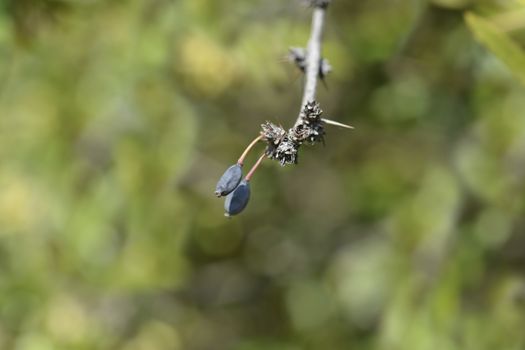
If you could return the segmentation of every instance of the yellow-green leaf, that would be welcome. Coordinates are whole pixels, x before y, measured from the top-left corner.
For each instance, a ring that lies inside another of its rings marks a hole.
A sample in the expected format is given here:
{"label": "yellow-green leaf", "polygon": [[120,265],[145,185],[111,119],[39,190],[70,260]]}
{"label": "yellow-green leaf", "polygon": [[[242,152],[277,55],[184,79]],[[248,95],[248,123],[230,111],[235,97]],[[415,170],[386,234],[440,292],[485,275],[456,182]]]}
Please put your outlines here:
{"label": "yellow-green leaf", "polygon": [[466,22],[478,41],[484,45],[510,69],[522,83],[525,83],[525,53],[516,42],[503,31],[489,21],[468,11],[465,16]]}

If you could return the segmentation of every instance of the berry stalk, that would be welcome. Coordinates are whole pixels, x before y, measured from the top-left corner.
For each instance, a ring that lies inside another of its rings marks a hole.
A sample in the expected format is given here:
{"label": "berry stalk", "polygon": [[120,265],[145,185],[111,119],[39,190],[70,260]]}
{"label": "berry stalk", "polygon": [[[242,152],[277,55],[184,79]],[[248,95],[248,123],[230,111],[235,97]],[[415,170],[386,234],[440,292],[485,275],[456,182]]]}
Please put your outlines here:
{"label": "berry stalk", "polygon": [[245,178],[245,181],[250,181],[250,180],[254,173],[257,169],[261,163],[264,158],[266,158],[266,153],[263,153],[248,173]]}
{"label": "berry stalk", "polygon": [[247,147],[242,154],[236,163],[242,166],[246,157],[250,151],[255,145],[256,143],[262,139],[262,135],[260,135],[252,141]]}

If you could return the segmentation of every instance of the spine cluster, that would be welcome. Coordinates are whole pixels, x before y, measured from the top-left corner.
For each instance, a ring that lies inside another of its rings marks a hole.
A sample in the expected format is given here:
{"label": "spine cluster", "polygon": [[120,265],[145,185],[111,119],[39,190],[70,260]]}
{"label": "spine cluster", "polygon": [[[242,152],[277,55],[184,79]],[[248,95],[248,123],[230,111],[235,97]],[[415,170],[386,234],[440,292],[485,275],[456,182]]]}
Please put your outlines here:
{"label": "spine cluster", "polygon": [[262,124],[262,129],[261,134],[262,138],[267,144],[265,153],[268,158],[279,161],[282,166],[289,164],[297,164],[299,147],[304,143],[314,144],[320,142],[324,142],[324,137],[325,133],[324,126],[324,122],[321,118],[322,111],[318,103],[314,101],[311,101],[306,104],[301,112],[300,121],[292,128],[286,131],[281,127],[269,122]]}

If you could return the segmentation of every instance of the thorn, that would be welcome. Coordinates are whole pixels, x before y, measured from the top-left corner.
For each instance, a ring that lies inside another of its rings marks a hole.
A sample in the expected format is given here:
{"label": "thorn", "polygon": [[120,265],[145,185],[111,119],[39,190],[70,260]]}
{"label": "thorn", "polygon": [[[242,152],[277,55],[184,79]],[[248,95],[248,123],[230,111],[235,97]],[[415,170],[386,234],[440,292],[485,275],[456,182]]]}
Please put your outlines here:
{"label": "thorn", "polygon": [[354,129],[354,127],[349,125],[343,124],[329,119],[321,118],[324,123],[328,124],[345,128],[350,129]]}
{"label": "thorn", "polygon": [[320,77],[320,79],[323,85],[327,91],[329,90],[328,85],[325,79],[323,78],[325,77]]}

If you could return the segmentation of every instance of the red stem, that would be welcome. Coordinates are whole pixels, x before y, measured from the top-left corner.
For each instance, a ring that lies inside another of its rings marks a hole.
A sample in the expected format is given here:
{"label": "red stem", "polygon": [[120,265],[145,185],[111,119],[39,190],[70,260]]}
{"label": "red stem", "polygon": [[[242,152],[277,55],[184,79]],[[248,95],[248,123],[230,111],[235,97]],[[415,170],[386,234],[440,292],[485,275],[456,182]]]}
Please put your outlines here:
{"label": "red stem", "polygon": [[263,135],[260,135],[252,141],[248,146],[240,157],[236,164],[238,164],[242,166],[244,162],[244,160],[249,152],[254,146],[257,142],[261,140],[262,136]]}
{"label": "red stem", "polygon": [[261,156],[254,165],[246,176],[245,179],[246,181],[250,181],[250,180],[254,173],[255,172],[262,161],[266,156],[265,152],[264,154],[261,155]]}

